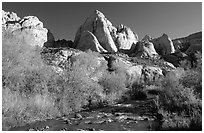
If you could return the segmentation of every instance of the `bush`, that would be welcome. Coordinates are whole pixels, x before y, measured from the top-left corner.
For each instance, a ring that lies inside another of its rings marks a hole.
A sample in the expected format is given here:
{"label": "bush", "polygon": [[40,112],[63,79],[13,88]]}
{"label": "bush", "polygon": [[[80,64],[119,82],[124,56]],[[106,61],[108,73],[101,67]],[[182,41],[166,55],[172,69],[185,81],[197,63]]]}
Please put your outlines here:
{"label": "bush", "polygon": [[[43,120],[69,114],[69,113],[76,112],[82,110],[84,106],[88,105],[93,99],[96,102],[100,101],[100,97],[102,94],[103,89],[99,84],[91,79],[91,73],[101,70],[101,66],[97,64],[99,62],[95,62],[96,57],[90,54],[85,54],[81,56],[69,70],[65,70],[60,74],[56,72],[53,68],[55,66],[47,66],[41,58],[40,54],[41,50],[36,47],[32,47],[25,43],[21,42],[23,44],[17,44],[3,43],[2,71],[3,75],[2,81],[3,85],[2,90],[3,95],[2,108],[3,130],[7,130],[14,126],[21,126],[36,120]],[[90,67],[94,68],[94,72],[91,68]],[[106,67],[102,65],[102,67]]]}
{"label": "bush", "polygon": [[126,94],[127,98],[131,100],[143,100],[147,98],[147,95],[145,91],[145,84],[143,83],[134,83],[133,86],[132,84]]}
{"label": "bush", "polygon": [[123,99],[122,98],[122,97],[127,90],[126,85],[125,87],[126,79],[126,75],[122,72],[118,73],[120,72],[110,72],[112,73],[107,72],[103,77],[100,81],[99,79],[99,83],[103,88],[103,93],[105,93],[105,96],[103,100],[107,101],[108,104],[113,104]]}
{"label": "bush", "polygon": [[[159,97],[159,103],[160,111],[163,110],[167,113],[164,114],[168,114],[168,117],[164,117],[167,121],[171,121],[171,124],[166,124],[169,125],[167,128],[165,125],[166,123],[164,121],[163,129],[161,130],[169,130],[167,129],[176,130],[182,130],[187,129],[191,130],[192,128],[192,124],[197,125],[202,124],[200,123],[202,116],[202,112],[201,114],[202,106],[202,102],[194,92],[194,88],[189,88],[182,85],[179,80],[174,79],[170,77],[164,79],[161,83],[161,91]],[[173,118],[173,114],[175,114],[178,116],[174,117]],[[183,121],[180,121],[182,117]]]}

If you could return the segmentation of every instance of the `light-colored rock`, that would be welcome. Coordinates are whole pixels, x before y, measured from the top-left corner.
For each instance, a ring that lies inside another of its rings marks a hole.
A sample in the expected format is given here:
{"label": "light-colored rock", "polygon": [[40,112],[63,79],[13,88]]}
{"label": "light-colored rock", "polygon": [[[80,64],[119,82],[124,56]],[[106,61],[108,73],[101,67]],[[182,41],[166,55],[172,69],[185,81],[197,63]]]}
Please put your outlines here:
{"label": "light-colored rock", "polygon": [[129,67],[129,69],[127,69],[127,81],[131,84],[137,82],[139,83],[141,79],[143,66],[142,65],[139,65],[135,66]]}
{"label": "light-colored rock", "polygon": [[137,43],[138,41],[138,36],[129,28],[125,26],[123,26],[122,24],[118,26],[117,31],[117,37],[115,43],[116,41],[116,45],[119,50],[121,49],[126,50],[130,50],[132,47],[132,45]]}
{"label": "light-colored rock", "polygon": [[2,24],[5,24],[10,22],[13,23],[17,22],[20,20],[20,16],[19,18],[16,13],[12,12],[11,13],[9,12],[5,12],[3,9],[2,12]]}
{"label": "light-colored rock", "polygon": [[36,46],[43,47],[44,44],[47,40],[47,30],[45,29],[38,29],[27,28],[23,29],[22,30],[20,29],[13,31],[13,35],[17,37],[18,39],[23,40],[28,44],[32,46]]}
{"label": "light-colored rock", "polygon": [[88,31],[92,33],[97,39],[100,45],[108,52],[116,52],[119,50],[128,50],[133,49],[135,45],[138,41],[138,37],[131,29],[127,27],[122,25],[122,24],[115,28],[112,24],[104,15],[104,14],[97,10],[91,15],[91,16],[87,18],[83,25],[80,26],[76,33],[74,43],[74,47],[77,48],[82,34],[84,31]]}
{"label": "light-colored rock", "polygon": [[165,61],[164,64],[165,65],[171,68],[171,69],[175,69],[175,67],[172,63],[168,62]]}
{"label": "light-colored rock", "polygon": [[137,57],[138,56],[145,58],[155,58],[159,57],[159,56],[154,47],[153,43],[152,43],[148,41],[141,41],[143,42],[139,42],[137,43],[138,47],[137,45],[138,48],[135,53]]}
{"label": "light-colored rock", "polygon": [[155,49],[159,55],[167,55],[175,52],[175,49],[173,43],[170,38],[169,38],[167,34],[163,34],[162,36],[151,40],[151,41],[154,45]]}
{"label": "light-colored rock", "polygon": [[40,21],[39,20],[36,16],[27,16],[25,17],[18,22],[22,25],[21,26],[25,28],[26,27],[33,27],[37,29],[37,28],[41,29],[43,27],[43,23]]}
{"label": "light-colored rock", "polygon": [[100,52],[107,52],[99,43],[97,39],[92,33],[88,31],[85,31],[81,34],[80,39],[77,46],[76,47],[76,48],[81,50],[84,51],[89,49],[93,51]]}
{"label": "light-colored rock", "polygon": [[74,43],[76,48],[80,39],[81,34],[85,31],[89,31],[96,36],[97,39],[100,44],[103,48],[109,52],[117,52],[117,47],[116,47],[111,35],[112,34],[114,33],[110,33],[116,31],[115,27],[113,27],[111,22],[107,20],[107,19],[100,11],[96,10],[91,16],[86,19],[85,23],[81,26],[80,27],[77,32],[75,38]]}
{"label": "light-colored rock", "polygon": [[18,16],[17,18],[17,14],[13,13],[6,12],[2,11],[3,12],[2,21],[2,28],[4,29],[2,35],[3,33],[3,39],[7,38],[8,39],[12,40],[13,38],[13,41],[18,42],[20,41],[30,45],[33,46],[38,46],[43,47],[44,44],[47,40],[47,29],[43,27],[43,24],[37,17],[33,16],[28,16],[21,19]]}

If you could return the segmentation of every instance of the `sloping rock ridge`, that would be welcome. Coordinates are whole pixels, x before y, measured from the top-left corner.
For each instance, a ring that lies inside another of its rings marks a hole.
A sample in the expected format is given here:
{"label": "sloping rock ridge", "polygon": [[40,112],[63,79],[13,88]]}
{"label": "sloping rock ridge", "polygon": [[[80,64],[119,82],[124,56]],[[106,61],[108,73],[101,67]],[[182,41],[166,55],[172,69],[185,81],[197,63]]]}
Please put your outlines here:
{"label": "sloping rock ridge", "polygon": [[199,32],[192,34],[186,37],[180,38],[179,38],[172,40],[175,48],[176,50],[180,50],[182,52],[190,52],[201,51],[202,49],[202,32]]}

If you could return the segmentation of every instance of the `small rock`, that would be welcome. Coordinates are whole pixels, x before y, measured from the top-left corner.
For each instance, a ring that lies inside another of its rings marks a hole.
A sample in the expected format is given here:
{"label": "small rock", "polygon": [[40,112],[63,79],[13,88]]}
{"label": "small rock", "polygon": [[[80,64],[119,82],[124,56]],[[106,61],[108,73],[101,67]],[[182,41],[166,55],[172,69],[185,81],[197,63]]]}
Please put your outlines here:
{"label": "small rock", "polygon": [[49,126],[46,126],[45,129],[49,129]]}
{"label": "small rock", "polygon": [[82,115],[78,113],[76,115],[75,113],[75,118],[79,119],[83,119]]}
{"label": "small rock", "polygon": [[90,121],[86,121],[83,123],[88,124],[92,124],[92,122]]}
{"label": "small rock", "polygon": [[102,124],[106,122],[106,120],[100,120],[102,121],[97,121],[94,123],[101,124]]}
{"label": "small rock", "polygon": [[88,128],[85,130],[90,131],[95,131],[95,129],[93,128]]}
{"label": "small rock", "polygon": [[31,128],[31,129],[28,130],[30,131],[35,131],[35,130]]}

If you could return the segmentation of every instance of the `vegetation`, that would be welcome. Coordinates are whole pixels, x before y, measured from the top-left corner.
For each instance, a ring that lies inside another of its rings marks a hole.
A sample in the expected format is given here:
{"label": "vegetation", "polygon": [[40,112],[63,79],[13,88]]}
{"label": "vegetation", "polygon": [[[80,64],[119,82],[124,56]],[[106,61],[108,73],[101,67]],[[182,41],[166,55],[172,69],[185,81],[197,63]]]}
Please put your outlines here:
{"label": "vegetation", "polygon": [[202,130],[202,96],[202,79],[201,58],[198,59],[199,64],[198,64],[197,68],[187,70],[181,79],[179,79],[175,77],[168,77],[163,80],[162,80],[160,88],[161,92],[159,96],[159,105],[160,111],[163,115],[165,120],[162,126],[162,130]]}
{"label": "vegetation", "polygon": [[[87,51],[73,57],[71,62],[66,62],[66,69],[62,69],[62,72],[56,72],[54,68],[60,68],[56,66],[47,65],[41,56],[41,49],[36,46],[31,46],[22,41],[15,41],[16,43],[9,41],[3,41],[2,50],[2,114],[3,130],[6,130],[14,126],[20,126],[38,120],[43,120],[65,115],[85,109],[90,106],[109,105],[122,101],[126,98],[131,100],[140,99],[145,99],[147,95],[146,89],[153,86],[159,90],[158,108],[160,113],[164,116],[164,121],[162,126],[162,130],[186,130],[201,129],[202,117],[202,103],[202,66],[202,59],[200,54],[197,54],[198,60],[197,68],[187,69],[185,74],[181,77],[177,78],[174,76],[166,76],[166,77],[148,85],[140,82],[128,85],[126,74],[124,70],[125,65],[120,62],[116,63],[112,72],[108,71],[107,62],[102,59],[98,53],[90,51]],[[145,65],[152,64],[152,62],[146,62],[146,60],[140,59],[139,64],[143,61]],[[163,63],[156,62],[157,65]]]}

